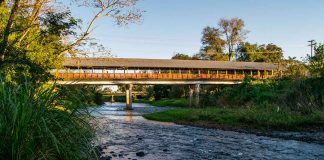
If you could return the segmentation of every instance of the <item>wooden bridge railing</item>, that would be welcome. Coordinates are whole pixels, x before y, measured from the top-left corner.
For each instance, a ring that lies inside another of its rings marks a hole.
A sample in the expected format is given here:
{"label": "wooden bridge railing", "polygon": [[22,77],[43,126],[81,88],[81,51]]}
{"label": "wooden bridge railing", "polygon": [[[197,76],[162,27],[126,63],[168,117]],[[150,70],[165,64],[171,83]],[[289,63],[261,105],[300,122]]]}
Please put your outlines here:
{"label": "wooden bridge railing", "polygon": [[[124,80],[128,79],[141,80],[147,79],[166,80],[200,80],[198,79],[205,80],[243,80],[245,76],[244,74],[190,74],[170,73],[52,73],[56,78],[66,80],[99,80],[97,81],[104,80]],[[265,79],[270,78],[275,76],[273,75],[252,75],[253,78],[260,79]]]}

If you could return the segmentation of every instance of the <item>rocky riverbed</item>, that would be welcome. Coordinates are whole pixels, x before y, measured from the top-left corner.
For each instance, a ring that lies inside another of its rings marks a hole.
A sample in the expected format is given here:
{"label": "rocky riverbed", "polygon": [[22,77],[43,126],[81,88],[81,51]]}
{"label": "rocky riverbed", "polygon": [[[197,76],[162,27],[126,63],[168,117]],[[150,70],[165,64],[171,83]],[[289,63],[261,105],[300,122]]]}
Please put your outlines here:
{"label": "rocky riverbed", "polygon": [[292,140],[288,140],[277,138],[273,138],[251,134],[228,131],[218,130],[179,125],[172,123],[166,123],[150,121],[143,118],[141,114],[164,110],[173,108],[159,107],[153,107],[146,104],[134,104],[134,111],[123,111],[125,104],[119,103],[112,104],[108,103],[97,109],[92,114],[97,118],[94,122],[97,126],[97,131],[98,139],[97,144],[101,155],[101,159],[170,159],[174,160],[181,159],[324,159],[324,145]]}

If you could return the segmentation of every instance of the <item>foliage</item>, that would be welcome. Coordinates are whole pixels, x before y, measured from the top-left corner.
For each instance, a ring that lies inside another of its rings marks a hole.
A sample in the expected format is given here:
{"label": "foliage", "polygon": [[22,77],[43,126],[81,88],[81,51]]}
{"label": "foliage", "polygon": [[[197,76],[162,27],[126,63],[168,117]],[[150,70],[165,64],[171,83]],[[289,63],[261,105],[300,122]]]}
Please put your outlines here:
{"label": "foliage", "polygon": [[[97,20],[105,17],[109,17],[116,21],[117,25],[126,25],[130,23],[141,21],[141,15],[142,11],[133,8],[136,4],[138,0],[109,0],[105,1],[99,0],[94,1],[80,0],[72,1],[71,4],[92,9],[96,12],[88,23],[81,23],[81,20],[71,16],[68,6],[63,6],[60,1],[50,0],[10,0],[6,1],[1,1],[0,8],[0,59],[1,64],[0,68],[3,73],[7,75],[5,80],[14,82],[16,79],[20,79],[17,73],[21,73],[37,81],[49,80],[50,74],[43,74],[54,68],[59,68],[61,63],[66,55],[70,55],[74,56],[81,52],[83,46],[87,43],[94,24]],[[32,68],[39,68],[41,71],[35,72]],[[42,76],[33,76],[37,73]],[[81,24],[89,24],[84,26]]]}
{"label": "foliage", "polygon": [[308,57],[309,65],[309,69],[311,73],[311,76],[316,77],[324,77],[324,44],[319,44],[319,46],[315,47],[315,55],[312,57]]}
{"label": "foliage", "polygon": [[[211,60],[217,60],[222,61],[231,60],[234,54],[234,48],[246,38],[244,37],[247,33],[247,31],[243,29],[245,25],[243,20],[238,18],[226,19],[224,18],[220,19],[220,20],[218,24],[218,28],[216,28],[208,26],[204,28],[202,33],[203,35],[201,40],[203,45],[200,52],[194,56],[196,58],[194,59]],[[227,54],[226,52],[225,50],[227,50]]]}
{"label": "foliage", "polygon": [[225,45],[225,41],[221,38],[222,33],[221,33],[220,29],[208,26],[204,28],[202,33],[203,35],[201,41],[203,45],[202,47],[202,51],[203,51],[211,53],[211,52],[216,55],[219,54],[223,54],[223,50]]}
{"label": "foliage", "polygon": [[61,92],[64,92],[66,96],[67,95],[76,95],[80,96],[77,98],[83,103],[88,106],[94,106],[101,105],[105,102],[103,102],[103,97],[102,93],[98,90],[98,86],[82,85],[65,85],[63,86],[57,86],[60,88]]}
{"label": "foliage", "polygon": [[247,31],[243,29],[245,25],[243,20],[239,18],[235,18],[229,19],[222,18],[219,22],[218,24],[221,32],[222,33],[225,35],[225,43],[228,50],[229,61],[230,61],[234,54],[234,47],[236,46],[244,40],[247,33]]}
{"label": "foliage", "polygon": [[153,92],[154,90],[154,96],[156,100],[159,100],[163,98],[168,98],[170,90],[171,90],[171,86],[167,85],[154,85]]}
{"label": "foliage", "polygon": [[287,68],[288,69],[284,71],[284,75],[291,78],[291,79],[295,79],[304,78],[308,76],[309,72],[306,64],[298,60],[296,60],[296,57],[288,57],[288,59],[282,60],[282,65],[286,66]]}
{"label": "foliage", "polygon": [[236,58],[240,61],[257,62],[276,62],[276,63],[280,62],[283,58],[283,50],[279,47],[276,45],[271,43],[266,45],[263,45],[251,44],[247,42],[240,44],[237,49],[237,53],[238,57]]}
{"label": "foliage", "polygon": [[287,79],[277,80],[255,81],[251,83],[244,83],[240,85],[232,87],[228,87],[219,92],[209,95],[202,105],[207,106],[214,106],[233,107],[237,108],[244,107],[249,107],[257,105],[270,105],[274,108],[276,108],[279,110],[283,108],[288,110],[297,112],[305,114],[309,114],[315,112],[319,110],[324,110],[323,106],[324,102],[324,78],[310,78],[308,79],[295,79],[297,80]]}
{"label": "foliage", "polygon": [[14,159],[18,160],[23,159],[94,159],[96,156],[91,142],[94,136],[94,130],[87,121],[91,118],[83,104],[78,99],[82,93],[76,94],[71,94],[53,85],[49,85],[41,84],[35,85],[27,82],[19,84],[14,87],[0,79],[0,135],[1,139],[0,148],[0,155],[1,159]]}
{"label": "foliage", "polygon": [[171,59],[185,60],[193,60],[191,59],[193,58],[188,55],[182,53],[178,53],[174,55]]}
{"label": "foliage", "polygon": [[154,106],[162,107],[166,106],[171,107],[188,107],[189,105],[187,99],[183,98],[171,98],[167,99],[162,99],[154,101],[151,101],[148,103]]}

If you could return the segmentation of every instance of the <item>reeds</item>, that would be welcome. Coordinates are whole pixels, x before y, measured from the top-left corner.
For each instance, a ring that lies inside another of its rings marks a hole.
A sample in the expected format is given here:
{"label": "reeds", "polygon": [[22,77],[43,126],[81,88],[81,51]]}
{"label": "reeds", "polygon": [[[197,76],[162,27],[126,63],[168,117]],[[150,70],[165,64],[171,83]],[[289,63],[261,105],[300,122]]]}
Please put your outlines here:
{"label": "reeds", "polygon": [[85,106],[78,100],[78,95],[69,95],[69,93],[52,85],[39,84],[35,85],[28,82],[14,86],[8,84],[0,79],[0,159],[12,160],[29,159],[92,159],[96,158],[95,152],[91,143],[94,136],[94,130],[86,120],[91,117],[86,110]]}

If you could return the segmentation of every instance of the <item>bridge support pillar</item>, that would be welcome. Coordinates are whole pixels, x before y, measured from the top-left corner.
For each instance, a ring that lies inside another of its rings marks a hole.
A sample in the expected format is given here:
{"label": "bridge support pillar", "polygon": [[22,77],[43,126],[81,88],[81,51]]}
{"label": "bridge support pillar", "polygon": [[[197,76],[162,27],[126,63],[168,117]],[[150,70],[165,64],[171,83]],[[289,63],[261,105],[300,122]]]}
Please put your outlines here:
{"label": "bridge support pillar", "polygon": [[199,98],[200,100],[199,94],[200,96],[200,84],[195,84],[195,107],[199,107],[199,103],[200,101]]}
{"label": "bridge support pillar", "polygon": [[111,103],[112,103],[116,102],[114,100],[114,95],[112,95],[111,98]]}
{"label": "bridge support pillar", "polygon": [[[191,108],[194,104],[195,107],[199,107],[200,97],[199,98],[200,92],[200,84],[196,84],[194,85],[189,85],[189,105]],[[194,99],[194,103],[193,105],[193,101]]]}
{"label": "bridge support pillar", "polygon": [[189,106],[192,107],[193,97],[194,90],[194,86],[190,85],[189,86]]}
{"label": "bridge support pillar", "polygon": [[132,90],[133,84],[127,84],[126,87],[126,110],[132,110]]}

